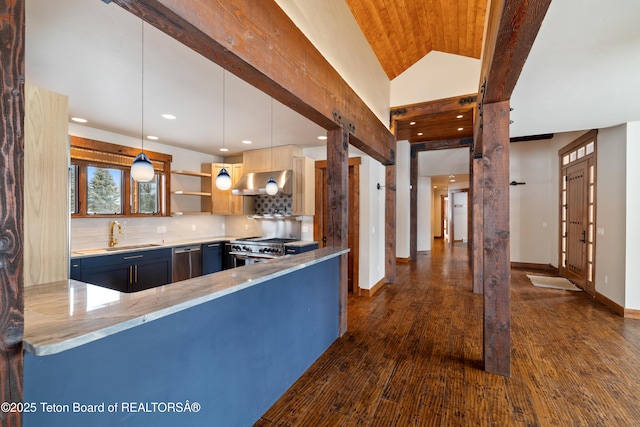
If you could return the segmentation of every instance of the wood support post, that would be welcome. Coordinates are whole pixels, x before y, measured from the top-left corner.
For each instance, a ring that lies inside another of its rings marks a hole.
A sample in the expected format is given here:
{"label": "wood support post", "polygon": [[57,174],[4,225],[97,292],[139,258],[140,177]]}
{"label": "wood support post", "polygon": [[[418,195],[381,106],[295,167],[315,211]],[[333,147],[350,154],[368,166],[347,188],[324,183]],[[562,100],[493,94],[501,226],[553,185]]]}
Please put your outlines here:
{"label": "wood support post", "polygon": [[385,281],[388,283],[394,283],[396,278],[396,189],[396,169],[395,164],[385,167],[385,218]]}
{"label": "wood support post", "polygon": [[509,195],[509,121],[510,113],[509,100],[484,105],[483,118],[483,145],[482,149],[483,165],[483,184],[484,274],[483,280],[484,292],[484,363],[486,371],[505,376],[510,376],[511,343],[510,334],[510,282]]}
{"label": "wood support post", "polygon": [[418,231],[417,222],[418,200],[418,151],[412,147],[411,151],[410,168],[410,258],[413,262],[417,260],[417,237]]}
{"label": "wood support post", "polygon": [[[25,0],[13,0],[0,2],[0,76],[2,96],[0,103],[0,171],[2,175],[0,197],[0,222],[2,229],[0,240],[0,402],[23,402],[23,361],[24,307],[23,297],[24,279],[23,242],[24,171],[23,160],[24,156],[25,70]],[[22,426],[21,412],[0,412],[0,426]]]}
{"label": "wood support post", "polygon": [[[326,202],[327,216],[326,232],[327,246],[342,248],[348,248],[348,204],[349,200],[348,187],[348,148],[349,134],[341,128],[328,131],[327,148],[327,198]],[[347,330],[347,308],[348,286],[348,255],[346,254],[341,257],[340,267],[341,271],[340,288],[340,318],[339,329],[341,337]]]}
{"label": "wood support post", "polygon": [[483,213],[483,190],[482,183],[483,173],[482,158],[476,158],[473,154],[473,150],[471,150],[471,198],[470,202],[472,209],[471,213],[472,219],[471,239],[472,281],[472,289],[474,293],[483,294],[483,250],[483,240],[484,236],[483,229],[483,224],[484,220]]}

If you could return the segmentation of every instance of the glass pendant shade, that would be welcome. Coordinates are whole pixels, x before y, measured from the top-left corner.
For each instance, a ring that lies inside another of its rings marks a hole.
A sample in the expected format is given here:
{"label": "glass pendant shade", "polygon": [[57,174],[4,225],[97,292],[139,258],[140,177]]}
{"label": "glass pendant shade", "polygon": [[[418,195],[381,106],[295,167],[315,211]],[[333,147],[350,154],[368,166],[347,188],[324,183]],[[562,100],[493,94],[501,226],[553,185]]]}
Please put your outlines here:
{"label": "glass pendant shade", "polygon": [[278,193],[278,186],[276,182],[273,177],[270,177],[268,181],[267,182],[265,189],[267,194],[270,195],[274,195]]}
{"label": "glass pendant shade", "polygon": [[132,163],[131,168],[131,176],[135,181],[140,182],[149,182],[154,178],[155,174],[152,164],[148,157],[142,152],[137,155]]}
{"label": "glass pendant shade", "polygon": [[231,188],[232,182],[231,178],[228,172],[225,168],[222,168],[219,172],[216,178],[216,187],[221,190],[228,190]]}

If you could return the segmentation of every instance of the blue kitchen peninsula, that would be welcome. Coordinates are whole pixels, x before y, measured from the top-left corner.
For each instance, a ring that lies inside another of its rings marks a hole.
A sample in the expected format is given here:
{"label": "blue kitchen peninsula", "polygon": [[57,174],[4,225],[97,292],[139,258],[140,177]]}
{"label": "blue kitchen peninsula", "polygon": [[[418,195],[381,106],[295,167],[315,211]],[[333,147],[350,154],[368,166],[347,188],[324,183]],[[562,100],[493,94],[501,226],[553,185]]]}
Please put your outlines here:
{"label": "blue kitchen peninsula", "polygon": [[25,288],[25,335],[24,400],[33,410],[24,414],[24,426],[147,426],[251,426],[338,337],[340,262],[347,250],[325,248],[290,257],[284,257],[133,293],[124,293],[72,280]]}

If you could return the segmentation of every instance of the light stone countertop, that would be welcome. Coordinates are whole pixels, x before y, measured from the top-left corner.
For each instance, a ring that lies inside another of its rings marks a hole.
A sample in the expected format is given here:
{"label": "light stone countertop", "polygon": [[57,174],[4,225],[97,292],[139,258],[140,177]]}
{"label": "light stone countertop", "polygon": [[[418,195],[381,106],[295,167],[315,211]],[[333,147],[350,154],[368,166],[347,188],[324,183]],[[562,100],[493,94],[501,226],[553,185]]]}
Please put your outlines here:
{"label": "light stone countertop", "polygon": [[254,264],[224,271],[133,293],[124,293],[73,280],[63,281],[27,287],[24,292],[25,319],[24,350],[39,356],[55,354],[99,339],[221,297],[347,253],[348,249],[324,248],[293,256],[285,256]]}
{"label": "light stone countertop", "polygon": [[[69,254],[71,259],[122,253],[134,251],[140,251],[174,247],[193,244],[199,244],[211,242],[233,241],[241,238],[236,236],[221,236],[217,237],[207,237],[192,239],[178,240],[165,242],[161,244],[140,244],[124,245],[119,247],[109,248],[82,249],[73,251]],[[301,241],[292,242],[285,244],[288,246],[304,246],[318,242],[312,241]]]}

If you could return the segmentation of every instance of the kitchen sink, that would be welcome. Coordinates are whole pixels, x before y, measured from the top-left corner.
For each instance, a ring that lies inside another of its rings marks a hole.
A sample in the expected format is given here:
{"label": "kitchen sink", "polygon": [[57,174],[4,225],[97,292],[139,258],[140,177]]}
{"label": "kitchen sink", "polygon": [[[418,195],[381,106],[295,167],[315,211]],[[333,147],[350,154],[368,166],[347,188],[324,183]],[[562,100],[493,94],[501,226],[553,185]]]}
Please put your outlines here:
{"label": "kitchen sink", "polygon": [[107,252],[122,251],[140,249],[163,246],[160,244],[148,243],[150,244],[142,244],[123,246],[119,246],[104,248],[91,249],[75,251],[73,252],[82,255],[89,255],[103,253]]}

